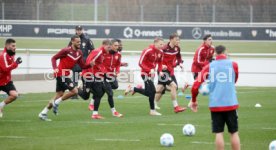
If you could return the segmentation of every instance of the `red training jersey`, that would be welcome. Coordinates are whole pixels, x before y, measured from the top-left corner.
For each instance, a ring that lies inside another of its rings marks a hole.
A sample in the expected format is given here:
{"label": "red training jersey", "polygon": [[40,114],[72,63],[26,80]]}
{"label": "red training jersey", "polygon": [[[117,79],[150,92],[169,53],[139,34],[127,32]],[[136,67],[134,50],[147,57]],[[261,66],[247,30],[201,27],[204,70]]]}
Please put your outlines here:
{"label": "red training jersey", "polygon": [[0,86],[4,86],[8,84],[11,80],[11,71],[16,68],[18,67],[18,65],[14,60],[14,56],[11,56],[7,54],[6,49],[5,47],[4,49],[0,54]]}
{"label": "red training jersey", "polygon": [[163,56],[161,62],[162,60],[161,64],[164,65],[168,66],[167,67],[167,69],[170,73],[170,75],[174,75],[174,68],[181,63],[183,63],[183,61],[181,57],[180,51],[181,51],[179,46],[170,47],[170,42],[164,46],[163,49]]}
{"label": "red training jersey", "polygon": [[[140,66],[142,75],[151,76],[150,72],[152,70],[150,69],[155,69],[157,64],[161,61],[162,55],[162,50],[158,50],[154,45],[150,45],[149,47],[143,50],[141,56],[140,55],[139,66]],[[159,69],[161,67],[163,67],[159,65]]]}
{"label": "red training jersey", "polygon": [[111,74],[116,73],[117,75],[120,71],[121,61],[121,53],[119,52],[115,52],[114,54],[108,53],[105,55],[104,54],[104,59],[103,64],[106,69],[106,71],[109,73],[113,73]]}
{"label": "red training jersey", "polygon": [[92,68],[86,69],[82,71],[83,76],[87,78],[88,77],[92,74],[97,77],[103,77],[103,75],[107,72],[105,66],[104,67],[103,63],[105,56],[107,53],[103,46],[101,47],[100,47],[92,51],[88,56],[86,62],[87,65],[91,63],[92,61],[95,62],[95,63]]}
{"label": "red training jersey", "polygon": [[[79,64],[79,66],[83,69],[87,68],[91,65],[85,65],[85,64],[82,58],[83,56],[82,52],[80,49],[76,50],[72,49],[72,47],[70,46],[60,50],[57,54],[53,56],[51,60],[52,62],[52,66],[54,70],[57,69],[58,69],[58,73],[54,75],[56,76],[55,77],[63,76],[67,76],[70,75],[70,72],[72,68],[73,68],[75,64]],[[56,62],[59,58],[60,61],[58,67],[56,63]]]}
{"label": "red training jersey", "polygon": [[214,47],[212,46],[208,46],[203,43],[196,51],[194,57],[192,65],[191,71],[196,73],[201,71],[204,66],[210,63],[208,62],[211,61],[213,57],[214,51]]}

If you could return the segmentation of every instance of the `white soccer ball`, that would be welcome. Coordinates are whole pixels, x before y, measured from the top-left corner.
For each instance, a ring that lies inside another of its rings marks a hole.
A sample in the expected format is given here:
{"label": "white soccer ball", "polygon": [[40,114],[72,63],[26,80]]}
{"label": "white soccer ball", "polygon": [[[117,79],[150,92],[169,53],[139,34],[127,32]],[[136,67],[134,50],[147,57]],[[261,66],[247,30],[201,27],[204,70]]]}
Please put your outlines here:
{"label": "white soccer ball", "polygon": [[269,150],[276,150],[276,140],[272,141],[269,145]]}
{"label": "white soccer ball", "polygon": [[160,143],[163,147],[164,146],[168,147],[173,145],[174,143],[174,139],[172,135],[168,133],[166,133],[162,134],[162,136],[160,138]]}
{"label": "white soccer ball", "polygon": [[202,83],[198,91],[199,91],[200,94],[204,95],[204,96],[209,94],[209,84],[207,83]]}
{"label": "white soccer ball", "polygon": [[194,135],[196,131],[194,125],[190,124],[185,124],[182,130],[184,135],[189,136],[193,136]]}

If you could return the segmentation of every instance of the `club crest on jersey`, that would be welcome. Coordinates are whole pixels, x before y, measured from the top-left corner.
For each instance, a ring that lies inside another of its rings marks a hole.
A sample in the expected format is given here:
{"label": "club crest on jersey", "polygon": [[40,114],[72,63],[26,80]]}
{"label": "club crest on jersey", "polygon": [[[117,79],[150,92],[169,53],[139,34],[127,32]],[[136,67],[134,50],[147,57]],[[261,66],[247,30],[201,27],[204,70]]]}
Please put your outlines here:
{"label": "club crest on jersey", "polygon": [[79,56],[79,52],[77,52],[76,55]]}
{"label": "club crest on jersey", "polygon": [[161,56],[161,54],[158,54],[158,58],[162,57]]}
{"label": "club crest on jersey", "polygon": [[118,56],[115,56],[116,61],[118,58]]}

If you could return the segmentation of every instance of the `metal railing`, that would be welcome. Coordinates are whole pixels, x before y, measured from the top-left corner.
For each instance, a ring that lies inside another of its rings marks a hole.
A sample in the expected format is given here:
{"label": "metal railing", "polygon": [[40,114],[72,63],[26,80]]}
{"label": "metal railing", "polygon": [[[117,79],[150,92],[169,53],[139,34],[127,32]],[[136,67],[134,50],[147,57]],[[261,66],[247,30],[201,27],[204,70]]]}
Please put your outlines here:
{"label": "metal railing", "polygon": [[223,4],[219,5],[213,4],[207,4],[203,2],[199,4],[181,4],[180,0],[178,4],[169,3],[165,1],[159,1],[157,5],[152,5],[153,1],[149,0],[144,2],[137,2],[136,4],[132,4],[132,2],[108,0],[98,0],[81,2],[81,0],[65,1],[56,0],[46,1],[38,0],[18,1],[20,0],[12,1],[3,1],[0,2],[0,14],[1,20],[35,20],[39,21],[44,20],[80,21],[92,21],[94,22],[103,21],[107,22],[112,21],[122,21],[145,22],[174,22],[177,24],[183,22],[246,22],[250,23],[257,22],[276,22],[276,12],[275,5],[264,5],[258,4],[254,5],[238,4]]}

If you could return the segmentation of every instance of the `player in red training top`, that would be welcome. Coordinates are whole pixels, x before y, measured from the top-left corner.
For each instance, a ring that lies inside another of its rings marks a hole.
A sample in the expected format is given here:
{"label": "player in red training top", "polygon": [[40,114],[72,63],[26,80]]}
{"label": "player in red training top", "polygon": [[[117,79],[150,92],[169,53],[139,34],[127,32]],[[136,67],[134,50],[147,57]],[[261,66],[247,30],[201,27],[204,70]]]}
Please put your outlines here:
{"label": "player in red training top", "polygon": [[203,36],[203,41],[204,41],[200,47],[196,50],[193,61],[192,65],[191,70],[194,76],[194,79],[196,79],[198,75],[199,71],[200,73],[201,71],[204,66],[209,64],[213,59],[214,50],[214,46],[212,44],[212,36],[210,34]]}
{"label": "player in red training top", "polygon": [[155,101],[155,107],[156,109],[160,109],[157,104],[160,100],[163,93],[164,95],[167,86],[169,87],[171,94],[171,98],[173,105],[175,114],[176,113],[181,112],[185,110],[186,108],[181,107],[178,105],[177,98],[177,82],[174,73],[174,68],[178,65],[180,65],[180,67],[183,67],[183,61],[181,57],[179,44],[180,40],[179,37],[177,33],[173,33],[170,37],[170,41],[163,47],[163,53],[159,66],[163,66],[161,67],[157,67],[159,68],[158,73],[158,84],[156,88]]}
{"label": "player in red training top", "polygon": [[[71,37],[71,39],[72,45],[63,49],[60,50],[57,54],[53,56],[51,60],[52,62],[52,66],[54,70],[54,74],[56,78],[56,94],[53,101],[52,99],[48,104],[39,114],[39,118],[42,120],[46,121],[50,121],[47,116],[48,111],[52,108],[53,108],[53,112],[56,116],[58,113],[58,107],[60,103],[61,102],[66,100],[71,97],[76,95],[78,92],[77,88],[73,83],[71,79],[70,73],[75,64],[79,64],[82,69],[90,68],[90,64],[86,65],[85,64],[82,58],[83,56],[82,52],[80,49],[80,40],[79,36],[75,35]],[[59,58],[60,61],[58,67],[56,63],[56,62]],[[65,94],[65,90],[67,90],[68,88],[69,92]]]}
{"label": "player in red training top", "polygon": [[155,71],[156,67],[159,63],[161,58],[162,58],[162,48],[164,45],[164,40],[161,38],[155,38],[154,40],[154,44],[149,46],[148,48],[144,49],[140,57],[139,64],[139,65],[141,69],[141,76],[144,82],[145,88],[143,90],[141,85],[137,85],[137,87],[132,88],[130,84],[125,92],[125,96],[126,95],[131,91],[133,96],[135,92],[137,92],[148,97],[149,98],[150,108],[150,115],[156,116],[160,116],[161,114],[155,110],[154,101],[154,97],[156,93],[154,82]]}
{"label": "player in red training top", "polygon": [[4,107],[15,100],[18,96],[18,92],[17,92],[15,87],[13,83],[13,81],[11,81],[11,74],[12,70],[17,68],[18,66],[18,64],[22,63],[22,60],[19,56],[16,60],[15,62],[14,58],[16,49],[16,41],[13,39],[7,39],[5,43],[5,47],[3,51],[0,54],[0,91],[4,91],[5,92],[9,95],[5,100],[0,103],[0,118],[4,117],[3,116],[3,112],[2,112]]}
{"label": "player in red training top", "polygon": [[[118,83],[116,78],[120,71],[121,61],[121,54],[117,51],[118,49],[119,44],[117,40],[105,40],[104,42],[103,40],[103,45],[89,56],[86,63],[91,63],[89,62],[93,61],[98,64],[94,64],[96,65],[103,65],[100,67],[105,69],[101,71],[104,73],[104,78],[103,82],[94,83],[98,81],[94,81],[88,79],[94,79],[93,75],[93,71],[90,69],[83,71],[83,80],[85,84],[84,85],[81,90],[80,88],[79,90],[79,94],[82,98],[86,100],[89,98],[90,92],[91,90],[93,94],[93,97],[89,105],[89,110],[93,111],[92,119],[103,119],[103,117],[102,116],[98,114],[98,106],[94,107],[94,104],[97,99],[98,102],[101,98],[101,94],[102,94],[106,93],[108,97],[108,102],[111,109],[112,115],[115,117],[120,117],[124,116],[117,111],[116,110],[114,105],[113,94],[113,90],[111,89],[117,89],[118,87]],[[110,48],[109,42],[110,42],[111,46]],[[94,72],[95,75],[98,72]]]}

